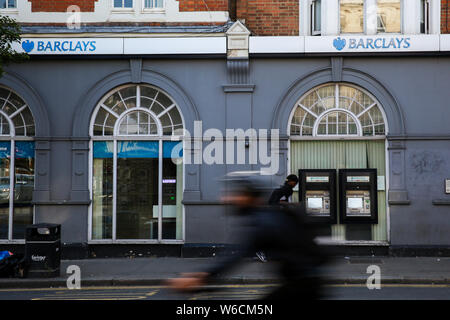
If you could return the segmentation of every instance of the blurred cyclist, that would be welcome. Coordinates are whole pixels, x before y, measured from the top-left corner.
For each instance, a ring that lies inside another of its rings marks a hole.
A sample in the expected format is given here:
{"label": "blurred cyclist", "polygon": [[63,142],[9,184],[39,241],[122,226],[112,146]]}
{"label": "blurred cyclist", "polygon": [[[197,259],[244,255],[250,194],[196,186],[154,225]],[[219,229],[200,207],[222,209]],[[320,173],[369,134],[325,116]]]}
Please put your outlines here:
{"label": "blurred cyclist", "polygon": [[264,181],[264,177],[246,172],[235,172],[227,175],[224,180],[231,190],[222,198],[224,202],[234,207],[235,214],[242,216],[244,215],[251,219],[253,226],[252,230],[242,235],[243,239],[240,245],[242,250],[238,254],[230,256],[205,272],[185,274],[180,278],[171,279],[167,282],[172,288],[180,290],[190,290],[214,281],[218,275],[238,265],[242,258],[251,256],[255,251],[273,252],[274,260],[278,262],[278,271],[280,278],[281,286],[269,295],[266,299],[283,299],[287,298],[316,299],[320,297],[320,280],[318,274],[318,268],[327,261],[327,257],[322,250],[314,241],[315,236],[312,231],[302,218],[302,214],[283,207],[265,205],[267,200],[266,193],[268,186]]}

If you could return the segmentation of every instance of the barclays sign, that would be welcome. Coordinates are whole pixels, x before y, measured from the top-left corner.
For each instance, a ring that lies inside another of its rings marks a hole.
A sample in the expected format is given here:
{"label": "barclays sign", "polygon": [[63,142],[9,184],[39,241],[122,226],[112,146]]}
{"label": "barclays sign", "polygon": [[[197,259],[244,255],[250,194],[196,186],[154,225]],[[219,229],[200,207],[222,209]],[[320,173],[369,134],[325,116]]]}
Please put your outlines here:
{"label": "barclays sign", "polygon": [[382,37],[372,38],[367,37],[361,38],[350,38],[346,39],[344,38],[338,37],[333,40],[333,46],[336,50],[341,51],[347,48],[348,50],[357,49],[375,50],[380,49],[407,49],[411,47],[411,37],[403,37],[381,38]]}
{"label": "barclays sign", "polygon": [[399,52],[413,52],[436,51],[440,51],[440,40],[439,35],[392,35],[385,34],[381,35],[351,35],[323,36],[319,37],[315,36],[308,36],[304,38],[305,47],[304,52],[309,53],[364,53]]}
{"label": "barclays sign", "polygon": [[50,53],[61,53],[65,52],[82,53],[90,52],[91,53],[96,51],[96,41],[81,41],[83,40],[75,41],[70,40],[60,41],[44,41],[40,40],[35,42],[31,40],[27,40],[22,42],[22,49],[27,53],[31,53],[34,49],[36,53],[43,53],[41,52]]}
{"label": "barclays sign", "polygon": [[39,38],[29,38],[27,39],[22,39],[22,43],[15,43],[14,46],[15,51],[19,51],[25,52],[31,55],[75,55],[110,54],[123,54],[123,39],[117,38]]}
{"label": "barclays sign", "polygon": [[23,38],[21,42],[14,42],[13,49],[18,52],[25,52],[31,55],[114,55],[159,54],[226,54],[226,37],[164,37],[160,38],[156,37],[140,38],[131,37],[103,38],[31,38]]}

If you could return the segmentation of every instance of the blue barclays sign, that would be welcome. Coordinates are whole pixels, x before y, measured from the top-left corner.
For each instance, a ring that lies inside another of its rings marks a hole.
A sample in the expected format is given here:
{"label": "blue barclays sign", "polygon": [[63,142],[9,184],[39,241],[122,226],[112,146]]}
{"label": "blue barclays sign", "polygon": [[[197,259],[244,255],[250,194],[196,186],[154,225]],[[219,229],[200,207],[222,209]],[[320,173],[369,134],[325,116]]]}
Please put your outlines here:
{"label": "blue barclays sign", "polygon": [[14,43],[14,47],[16,51],[22,51],[29,54],[46,55],[73,55],[118,54],[123,54],[123,39],[119,38],[28,38],[22,39],[21,43]]}
{"label": "blue barclays sign", "polygon": [[341,51],[345,49],[350,50],[370,50],[385,49],[383,50],[402,49],[409,49],[411,46],[411,37],[399,37],[383,38],[379,37],[373,38],[369,37],[359,38],[344,38],[338,37],[333,40],[333,46],[336,50]]}
{"label": "blue barclays sign", "polygon": [[45,41],[41,40],[37,41],[27,40],[22,42],[22,48],[25,52],[30,53],[35,49],[35,53],[60,53],[65,52],[80,53],[95,52],[97,49],[96,45],[96,41],[88,40],[90,41],[80,40],[66,40],[62,41],[54,40],[49,40]]}
{"label": "blue barclays sign", "polygon": [[18,52],[25,52],[31,55],[98,55],[149,54],[196,54],[213,53],[226,54],[226,37],[189,37],[159,38],[150,37],[148,38],[131,38],[116,37],[114,38],[23,38],[22,41],[13,43],[13,49]]}

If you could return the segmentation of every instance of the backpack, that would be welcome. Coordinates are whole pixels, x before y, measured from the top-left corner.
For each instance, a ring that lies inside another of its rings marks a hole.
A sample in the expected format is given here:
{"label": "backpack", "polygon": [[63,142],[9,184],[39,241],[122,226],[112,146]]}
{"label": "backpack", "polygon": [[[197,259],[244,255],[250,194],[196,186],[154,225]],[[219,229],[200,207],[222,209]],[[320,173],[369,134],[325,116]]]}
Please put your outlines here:
{"label": "backpack", "polygon": [[10,277],[24,278],[27,276],[28,270],[28,264],[23,254],[15,254],[0,260],[0,278],[12,278]]}

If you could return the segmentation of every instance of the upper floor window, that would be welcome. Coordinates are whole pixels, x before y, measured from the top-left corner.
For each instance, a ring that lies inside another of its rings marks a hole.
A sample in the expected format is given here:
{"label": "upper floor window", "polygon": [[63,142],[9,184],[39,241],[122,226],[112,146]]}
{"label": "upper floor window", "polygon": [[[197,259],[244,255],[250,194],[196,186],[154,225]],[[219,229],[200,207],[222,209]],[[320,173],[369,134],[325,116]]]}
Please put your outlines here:
{"label": "upper floor window", "polygon": [[0,9],[6,9],[17,8],[16,0],[0,0]]}
{"label": "upper floor window", "polygon": [[426,34],[430,33],[430,0],[421,0],[420,15],[420,33]]}
{"label": "upper floor window", "polygon": [[401,0],[377,0],[377,33],[401,33]]}
{"label": "upper floor window", "polygon": [[364,33],[364,0],[340,0],[340,33]]}
{"label": "upper floor window", "polygon": [[144,8],[147,9],[152,9],[156,8],[160,9],[163,8],[164,2],[163,0],[144,0]]}
{"label": "upper floor window", "polygon": [[365,34],[369,35],[394,33],[395,34],[422,34],[439,33],[440,27],[440,0],[336,0],[322,1],[316,0],[310,0],[302,2],[302,21],[309,21],[310,25],[302,24],[302,35],[320,35],[329,36],[339,34]]}
{"label": "upper floor window", "polygon": [[321,33],[321,0],[313,0],[311,4],[311,35],[320,35]]}
{"label": "upper floor window", "polygon": [[114,8],[133,8],[133,0],[114,0]]}

